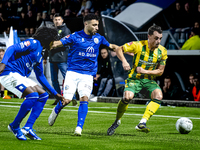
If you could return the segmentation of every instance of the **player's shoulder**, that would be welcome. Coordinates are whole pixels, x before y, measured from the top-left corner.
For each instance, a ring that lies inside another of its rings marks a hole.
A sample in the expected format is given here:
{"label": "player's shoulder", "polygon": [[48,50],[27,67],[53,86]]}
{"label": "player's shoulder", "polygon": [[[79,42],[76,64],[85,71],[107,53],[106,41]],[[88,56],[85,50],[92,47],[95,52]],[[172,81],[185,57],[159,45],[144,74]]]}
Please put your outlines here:
{"label": "player's shoulder", "polygon": [[141,44],[143,46],[148,45],[148,40],[142,40],[137,42],[139,43],[137,44]]}
{"label": "player's shoulder", "polygon": [[40,42],[38,40],[32,39],[27,39],[23,41],[19,43],[19,44],[22,49],[26,47],[31,47],[35,46]]}
{"label": "player's shoulder", "polygon": [[167,50],[164,46],[160,45],[159,45],[158,49],[160,49],[162,51],[167,51]]}

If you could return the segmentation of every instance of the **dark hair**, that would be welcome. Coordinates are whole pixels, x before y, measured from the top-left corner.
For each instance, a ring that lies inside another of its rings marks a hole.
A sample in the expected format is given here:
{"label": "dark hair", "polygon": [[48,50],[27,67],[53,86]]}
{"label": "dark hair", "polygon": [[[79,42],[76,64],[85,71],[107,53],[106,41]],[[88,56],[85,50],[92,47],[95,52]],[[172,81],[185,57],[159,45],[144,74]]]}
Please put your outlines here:
{"label": "dark hair", "polygon": [[194,74],[194,79],[198,79],[199,81],[200,77],[198,73],[197,73]]}
{"label": "dark hair", "polygon": [[148,35],[153,35],[153,32],[156,31],[160,34],[162,33],[162,30],[160,26],[154,24],[154,25],[151,26],[148,30]]}
{"label": "dark hair", "polygon": [[92,13],[90,13],[83,18],[83,22],[88,21],[90,21],[94,19],[94,20],[98,20],[99,22],[99,17]]}
{"label": "dark hair", "polygon": [[58,40],[57,29],[52,27],[50,28],[51,27],[47,27],[43,26],[43,27],[38,28],[33,36],[33,38],[39,40],[41,44],[44,48],[49,49],[49,45],[52,41],[57,40]]}
{"label": "dark hair", "polygon": [[4,49],[0,49],[0,52],[5,52],[5,50]]}
{"label": "dark hair", "polygon": [[63,19],[62,15],[59,13],[55,13],[53,17],[53,19],[56,17],[61,17]]}
{"label": "dark hair", "polygon": [[199,35],[200,37],[200,29],[198,28],[192,28],[191,33],[192,31],[195,35]]}

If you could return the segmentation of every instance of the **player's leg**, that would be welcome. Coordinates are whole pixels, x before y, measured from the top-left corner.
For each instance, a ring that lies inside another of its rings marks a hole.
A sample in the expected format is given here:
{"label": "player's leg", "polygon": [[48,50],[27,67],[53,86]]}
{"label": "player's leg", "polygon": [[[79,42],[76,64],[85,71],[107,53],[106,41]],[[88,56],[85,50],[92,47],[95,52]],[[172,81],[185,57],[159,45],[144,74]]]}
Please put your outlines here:
{"label": "player's leg", "polygon": [[128,108],[128,105],[131,99],[133,99],[134,95],[134,93],[139,91],[140,89],[140,85],[139,87],[140,83],[136,80],[135,81],[133,80],[128,79],[124,82],[126,83],[125,86],[124,92],[123,99],[121,99],[118,103],[116,118],[114,122],[111,126],[107,131],[107,135],[113,135],[115,131],[115,130],[121,123],[121,119],[125,112]]}
{"label": "player's leg", "polygon": [[[68,71],[66,74],[64,84],[63,90],[63,94],[64,98],[68,100],[72,100],[74,94],[76,90],[76,86],[77,82],[75,79],[76,78],[76,74],[72,73],[74,72]],[[55,122],[57,117],[60,112],[65,106],[65,104],[64,106],[60,100],[54,108],[53,108],[52,112],[49,117],[48,119],[48,123],[51,127]]]}
{"label": "player's leg", "polygon": [[[36,102],[39,97],[38,93],[33,91],[32,90],[30,87],[27,87],[25,91],[28,91],[32,93],[30,93],[25,96],[26,98],[23,103],[22,103],[19,111],[13,122],[9,124],[9,130],[12,129],[13,134],[15,131],[16,130],[20,136],[21,134],[20,132],[21,130],[20,129],[20,124],[21,122],[26,116],[32,108]],[[17,131],[18,130],[20,130],[20,131]],[[16,137],[19,139],[17,136]]]}
{"label": "player's leg", "polygon": [[118,103],[116,118],[113,124],[109,127],[107,131],[107,135],[112,135],[114,134],[115,130],[121,123],[121,119],[124,114],[128,108],[128,105],[131,99],[133,99],[134,95],[135,94],[131,91],[125,91],[124,94],[123,99],[121,99]]}
{"label": "player's leg", "polygon": [[30,115],[25,125],[22,129],[22,132],[28,137],[33,140],[40,140],[42,139],[35,134],[33,129],[32,128],[36,120],[40,115],[43,110],[44,106],[45,105],[47,100],[49,96],[48,93],[43,90],[40,86],[37,85],[33,87],[35,91],[37,91],[38,94],[39,92],[39,97],[32,108],[31,114]]}
{"label": "player's leg", "polygon": [[17,73],[11,73],[8,75],[2,76],[0,77],[0,81],[4,87],[16,95],[21,99],[22,93],[26,98],[23,103],[22,103],[18,113],[14,120],[10,125],[9,123],[8,129],[12,132],[13,132],[17,139],[18,138],[20,140],[26,140],[26,138],[23,134],[20,129],[20,124],[21,122],[31,109],[39,97],[38,93],[34,91],[31,87],[27,86],[26,82],[26,78]]}
{"label": "player's leg", "polygon": [[79,135],[80,137],[83,127],[88,111],[88,98],[90,95],[92,91],[93,87],[93,77],[88,75],[84,75],[80,74],[79,82],[78,87],[78,91],[80,98],[80,103],[78,111],[78,117],[77,126],[74,133],[75,135]]}
{"label": "player's leg", "polygon": [[147,133],[151,130],[150,129],[146,127],[146,123],[150,118],[158,109],[161,103],[162,98],[163,96],[162,97],[162,92],[160,88],[156,83],[154,80],[155,83],[151,84],[153,83],[147,83],[149,84],[145,85],[148,91],[149,91],[149,96],[150,94],[151,99],[148,104],[145,111],[143,116],[141,120],[140,119],[140,123],[135,127],[136,130]]}

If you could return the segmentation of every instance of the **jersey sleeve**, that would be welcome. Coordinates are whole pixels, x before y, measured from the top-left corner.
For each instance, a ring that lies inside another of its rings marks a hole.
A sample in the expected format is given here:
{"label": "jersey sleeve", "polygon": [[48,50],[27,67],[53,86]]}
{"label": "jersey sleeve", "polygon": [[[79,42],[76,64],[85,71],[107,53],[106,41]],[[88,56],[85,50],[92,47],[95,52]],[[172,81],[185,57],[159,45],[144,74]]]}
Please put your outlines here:
{"label": "jersey sleeve", "polygon": [[106,40],[104,36],[100,36],[102,37],[102,43],[100,43],[108,47],[110,46],[110,43]]}
{"label": "jersey sleeve", "polygon": [[57,93],[54,88],[50,85],[43,73],[43,69],[42,60],[40,63],[34,66],[34,71],[36,75],[36,77],[40,84],[49,92],[55,96],[56,94],[57,96]]}
{"label": "jersey sleeve", "polygon": [[68,45],[73,43],[73,34],[70,34],[66,36],[59,40],[62,42],[63,46]]}
{"label": "jersey sleeve", "polygon": [[131,41],[133,42],[126,43],[121,47],[123,47],[123,51],[124,53],[129,52],[134,53],[134,54],[138,52],[136,51],[140,49],[138,48],[140,43],[138,42],[140,41]]}
{"label": "jersey sleeve", "polygon": [[168,57],[167,54],[167,49],[164,48],[162,55],[162,58],[160,62],[160,65],[166,65],[166,61]]}
{"label": "jersey sleeve", "polygon": [[33,42],[30,40],[26,40],[22,42],[11,46],[9,47],[8,48],[6,51],[2,60],[2,64],[3,63],[6,65],[8,61],[13,55],[13,54],[27,51],[30,51],[37,48],[36,40],[33,40]]}

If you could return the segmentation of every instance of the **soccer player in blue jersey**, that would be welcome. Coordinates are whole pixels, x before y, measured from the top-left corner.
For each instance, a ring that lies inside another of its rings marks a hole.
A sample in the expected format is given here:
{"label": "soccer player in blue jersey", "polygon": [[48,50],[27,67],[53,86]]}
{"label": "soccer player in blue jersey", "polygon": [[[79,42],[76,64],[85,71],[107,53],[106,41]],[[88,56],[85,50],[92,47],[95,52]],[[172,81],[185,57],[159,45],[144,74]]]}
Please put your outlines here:
{"label": "soccer player in blue jersey", "polygon": [[[111,49],[115,50],[118,46],[113,44],[109,44],[109,43],[104,37],[97,33],[98,29],[99,19],[96,15],[92,14],[88,14],[83,18],[84,25],[84,29],[69,35],[63,38],[59,41],[54,41],[52,47],[52,48],[66,45],[70,45],[70,49],[68,55],[68,67],[66,75],[64,84],[63,95],[66,100],[71,100],[77,88],[80,99],[80,105],[78,111],[78,117],[77,126],[74,133],[76,135],[81,135],[82,130],[84,123],[88,110],[88,99],[90,95],[93,88],[93,76],[95,76],[97,71],[97,58],[99,54],[99,48],[101,44],[102,44]],[[64,107],[60,101],[58,103],[50,115],[48,121],[49,125],[53,125],[60,111]]]}
{"label": "soccer player in blue jersey", "polygon": [[[28,39],[18,44],[13,45],[8,48],[5,53],[1,63],[0,64],[0,82],[6,89],[10,91],[16,95],[20,98],[25,96],[25,99],[21,105],[20,109],[18,113],[13,122],[8,125],[8,129],[15,135],[17,139],[22,140],[27,140],[26,136],[33,140],[42,140],[34,133],[32,128],[34,123],[41,113],[46,102],[49,96],[48,93],[35,83],[35,82],[28,78],[28,77],[33,69],[36,75],[37,79],[41,85],[51,93],[59,100],[65,99],[53,89],[48,82],[43,73],[42,58],[42,52],[43,48],[49,48],[51,41],[56,40],[57,34],[57,30],[53,28],[41,27],[36,32],[33,36],[34,39]],[[29,112],[31,109],[31,113],[24,127],[20,129],[20,124],[21,122]]]}

